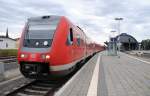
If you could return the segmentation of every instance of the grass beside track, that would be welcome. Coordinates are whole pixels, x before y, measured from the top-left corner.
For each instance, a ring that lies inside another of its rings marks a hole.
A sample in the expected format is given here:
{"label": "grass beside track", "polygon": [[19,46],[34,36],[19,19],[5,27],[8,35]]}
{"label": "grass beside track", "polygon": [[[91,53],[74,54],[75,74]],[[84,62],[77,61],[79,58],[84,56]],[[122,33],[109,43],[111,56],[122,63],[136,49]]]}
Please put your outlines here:
{"label": "grass beside track", "polygon": [[15,49],[0,49],[0,57],[6,57],[13,56],[17,56],[17,51],[19,50]]}

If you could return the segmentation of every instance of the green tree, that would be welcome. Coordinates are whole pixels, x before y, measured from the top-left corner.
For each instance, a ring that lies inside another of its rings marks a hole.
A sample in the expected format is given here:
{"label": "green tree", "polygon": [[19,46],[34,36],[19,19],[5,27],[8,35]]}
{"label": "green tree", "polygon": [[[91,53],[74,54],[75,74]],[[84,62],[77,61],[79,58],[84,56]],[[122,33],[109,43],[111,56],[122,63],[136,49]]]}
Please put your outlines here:
{"label": "green tree", "polygon": [[142,40],[141,45],[142,49],[145,50],[150,50],[150,39],[145,39],[147,40]]}

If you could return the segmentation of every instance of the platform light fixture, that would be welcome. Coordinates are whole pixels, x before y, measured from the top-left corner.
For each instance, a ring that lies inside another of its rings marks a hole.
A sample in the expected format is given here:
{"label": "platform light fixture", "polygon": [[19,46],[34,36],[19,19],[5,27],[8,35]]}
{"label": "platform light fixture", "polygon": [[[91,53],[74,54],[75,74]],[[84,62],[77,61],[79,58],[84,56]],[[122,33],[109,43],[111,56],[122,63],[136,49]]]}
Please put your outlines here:
{"label": "platform light fixture", "polygon": [[121,34],[120,27],[120,22],[124,19],[122,18],[118,17],[120,18],[115,18],[116,21],[118,21],[118,35],[119,33],[118,37],[119,35],[118,40],[118,51],[120,52],[121,43],[120,40],[120,32]]}

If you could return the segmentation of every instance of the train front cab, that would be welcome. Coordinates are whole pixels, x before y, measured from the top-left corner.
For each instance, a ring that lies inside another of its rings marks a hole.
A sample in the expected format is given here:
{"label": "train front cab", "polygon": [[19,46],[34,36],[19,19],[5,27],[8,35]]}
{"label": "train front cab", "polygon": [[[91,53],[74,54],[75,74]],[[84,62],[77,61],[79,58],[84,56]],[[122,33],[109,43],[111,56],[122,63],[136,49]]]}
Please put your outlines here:
{"label": "train front cab", "polygon": [[[39,31],[44,28],[48,29],[47,28],[51,27],[50,25],[46,26],[42,25],[42,27],[37,26],[38,24],[36,25],[35,22],[31,22],[33,23],[28,22],[27,23],[21,37],[19,50],[18,51],[18,61],[20,65],[20,69],[22,73],[25,77],[38,79],[41,78],[51,77],[51,75],[57,76],[64,76],[70,73],[76,65],[76,63],[83,59],[85,55],[86,45],[85,38],[84,34],[80,32],[79,28],[75,26],[68,20],[64,17],[59,18],[53,17],[49,17],[57,20],[55,22],[54,20],[55,26],[51,26],[56,29],[52,31],[54,33],[50,35],[46,35],[50,33],[43,34],[45,30],[46,29],[42,30],[42,35],[41,32],[36,32],[36,34],[34,34],[35,29],[38,28]],[[39,23],[44,23],[44,21],[49,24],[46,20],[50,18],[44,17],[42,17],[37,18],[29,19],[29,21],[34,21],[34,20]],[[35,24],[36,26],[32,26],[32,23],[33,25]],[[30,27],[28,24],[31,24]]]}
{"label": "train front cab", "polygon": [[42,76],[45,77],[49,76],[51,70],[50,66],[51,62],[51,58],[53,58],[52,54],[51,54],[55,47],[54,42],[56,42],[55,37],[57,37],[53,34],[57,34],[61,21],[60,17],[56,16],[42,16],[44,17],[30,18],[28,21],[23,31],[20,42],[20,46],[18,52],[18,61],[20,65],[20,70],[22,74],[26,77],[33,78],[38,78]]}

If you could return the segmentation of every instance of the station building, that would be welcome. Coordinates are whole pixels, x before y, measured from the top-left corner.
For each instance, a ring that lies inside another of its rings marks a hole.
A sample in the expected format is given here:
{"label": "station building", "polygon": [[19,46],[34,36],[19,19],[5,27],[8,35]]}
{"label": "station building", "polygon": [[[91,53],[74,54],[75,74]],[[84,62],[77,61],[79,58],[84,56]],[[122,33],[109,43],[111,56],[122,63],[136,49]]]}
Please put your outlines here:
{"label": "station building", "polygon": [[116,46],[116,49],[119,49],[119,44],[120,46],[120,51],[124,51],[137,50],[139,45],[138,41],[132,36],[126,33],[121,33],[121,34],[113,38],[112,39],[111,37],[109,42],[105,42],[107,46],[111,48],[112,47],[112,43],[114,42]]}
{"label": "station building", "polygon": [[16,49],[17,47],[17,40],[9,37],[8,33],[8,29],[7,29],[5,37],[4,35],[0,36],[0,49]]}
{"label": "station building", "polygon": [[123,33],[117,36],[116,37],[116,42],[118,46],[119,42],[121,43],[120,50],[123,51],[136,50],[138,49],[138,41],[132,36],[126,33]]}

